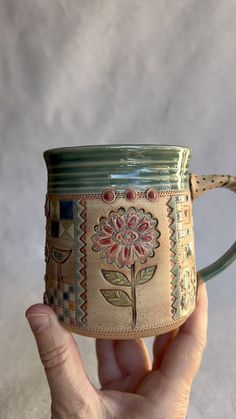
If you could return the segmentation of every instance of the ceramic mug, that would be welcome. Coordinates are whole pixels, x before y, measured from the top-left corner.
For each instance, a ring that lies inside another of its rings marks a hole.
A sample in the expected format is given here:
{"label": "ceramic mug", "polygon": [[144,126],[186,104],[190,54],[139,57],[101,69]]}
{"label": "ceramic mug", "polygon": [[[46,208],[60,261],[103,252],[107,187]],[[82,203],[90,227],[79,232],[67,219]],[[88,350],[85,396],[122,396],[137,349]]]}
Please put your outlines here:
{"label": "ceramic mug", "polygon": [[126,339],[158,335],[174,329],[184,323],[195,308],[198,281],[206,281],[229,265],[236,258],[236,243],[217,261],[196,274],[192,209],[192,201],[204,192],[214,188],[224,187],[236,192],[236,177],[225,175],[198,176],[189,173],[189,163],[191,152],[187,147],[139,144],[141,145],[118,145],[86,146],[45,150],[44,155],[48,171],[48,191],[45,204],[46,226],[46,240],[45,253],[46,265],[44,302],[52,307],[65,328],[78,334],[100,338],[119,339]]}

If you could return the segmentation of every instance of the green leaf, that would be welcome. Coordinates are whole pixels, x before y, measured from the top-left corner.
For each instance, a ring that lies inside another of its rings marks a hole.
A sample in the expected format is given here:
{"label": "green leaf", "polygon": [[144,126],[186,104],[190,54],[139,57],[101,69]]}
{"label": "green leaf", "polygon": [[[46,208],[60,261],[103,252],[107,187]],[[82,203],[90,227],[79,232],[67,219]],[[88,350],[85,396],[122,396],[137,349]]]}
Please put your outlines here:
{"label": "green leaf", "polygon": [[153,277],[155,273],[157,266],[158,265],[153,265],[155,266],[148,267],[143,269],[139,271],[136,277],[135,285],[140,285],[145,283],[151,280]]}
{"label": "green leaf", "polygon": [[117,271],[113,271],[105,270],[102,269],[101,271],[105,279],[110,283],[114,285],[129,286],[131,285],[126,276],[122,273]]}
{"label": "green leaf", "polygon": [[132,304],[129,295],[125,292],[120,290],[114,289],[116,290],[108,289],[101,289],[100,291],[106,300],[111,304],[117,306],[132,306]]}

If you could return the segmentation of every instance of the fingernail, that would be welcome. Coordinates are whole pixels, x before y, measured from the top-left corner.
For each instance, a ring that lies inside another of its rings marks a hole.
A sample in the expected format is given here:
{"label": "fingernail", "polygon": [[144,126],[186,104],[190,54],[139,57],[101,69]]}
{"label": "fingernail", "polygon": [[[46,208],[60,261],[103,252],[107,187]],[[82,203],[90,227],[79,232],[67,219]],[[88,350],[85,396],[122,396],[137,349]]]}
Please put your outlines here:
{"label": "fingernail", "polygon": [[38,332],[43,330],[49,328],[50,323],[48,314],[32,314],[27,317],[26,317],[28,321],[33,332],[34,333],[38,333]]}

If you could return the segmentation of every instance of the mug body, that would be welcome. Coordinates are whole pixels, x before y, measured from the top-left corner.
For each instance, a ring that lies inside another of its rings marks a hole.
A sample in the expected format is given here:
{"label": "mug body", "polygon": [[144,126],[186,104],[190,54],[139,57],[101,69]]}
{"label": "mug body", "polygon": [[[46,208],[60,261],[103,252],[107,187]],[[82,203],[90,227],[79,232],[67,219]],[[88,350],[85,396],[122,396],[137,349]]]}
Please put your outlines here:
{"label": "mug body", "polygon": [[125,339],[158,335],[179,327],[192,312],[195,306],[197,281],[196,276],[191,196],[189,186],[189,168],[190,150],[185,147],[151,145],[122,145],[88,146],[55,149],[46,151],[44,155],[48,170],[48,189],[45,206],[46,224],[46,237],[45,254],[46,266],[44,302],[52,307],[65,328],[78,334],[100,338],[117,339]]}

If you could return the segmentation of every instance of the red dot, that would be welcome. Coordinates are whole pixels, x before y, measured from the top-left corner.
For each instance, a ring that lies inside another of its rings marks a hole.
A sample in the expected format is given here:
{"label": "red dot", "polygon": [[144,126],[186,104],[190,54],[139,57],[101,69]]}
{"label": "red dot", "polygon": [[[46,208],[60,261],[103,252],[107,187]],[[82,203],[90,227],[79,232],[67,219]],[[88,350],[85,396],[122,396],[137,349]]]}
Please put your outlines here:
{"label": "red dot", "polygon": [[157,193],[156,190],[152,189],[148,189],[146,192],[146,196],[148,200],[149,199],[151,201],[155,201],[157,197]]}
{"label": "red dot", "polygon": [[102,197],[103,201],[107,202],[111,203],[110,202],[114,201],[116,196],[115,195],[114,191],[110,190],[107,190],[103,192]]}
{"label": "red dot", "polygon": [[130,201],[134,201],[137,197],[137,195],[136,191],[132,190],[127,190],[125,194],[126,199]]}

